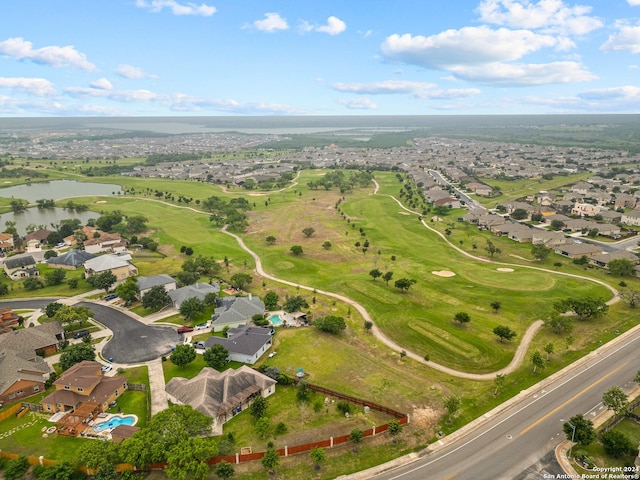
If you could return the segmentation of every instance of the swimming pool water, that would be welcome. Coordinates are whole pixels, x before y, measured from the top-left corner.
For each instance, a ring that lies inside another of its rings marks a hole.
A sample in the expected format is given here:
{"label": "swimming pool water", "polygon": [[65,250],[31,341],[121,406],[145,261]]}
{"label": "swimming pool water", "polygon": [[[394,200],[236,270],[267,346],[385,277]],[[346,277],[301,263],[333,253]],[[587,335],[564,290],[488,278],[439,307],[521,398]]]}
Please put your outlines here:
{"label": "swimming pool water", "polygon": [[272,315],[269,319],[269,321],[272,325],[277,326],[282,324],[283,322],[279,315],[275,314],[277,315]]}
{"label": "swimming pool water", "polygon": [[133,425],[136,423],[136,419],[133,415],[125,416],[115,415],[108,420],[94,425],[93,430],[96,432],[100,432],[106,430],[110,430],[115,428],[121,425]]}

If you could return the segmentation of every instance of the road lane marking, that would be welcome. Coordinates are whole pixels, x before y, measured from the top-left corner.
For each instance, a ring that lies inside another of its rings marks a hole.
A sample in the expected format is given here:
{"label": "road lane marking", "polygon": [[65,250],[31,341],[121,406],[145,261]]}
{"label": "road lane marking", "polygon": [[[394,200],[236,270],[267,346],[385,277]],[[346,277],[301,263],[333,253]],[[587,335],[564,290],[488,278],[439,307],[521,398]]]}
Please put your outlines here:
{"label": "road lane marking", "polygon": [[523,435],[544,421],[559,410],[577,398],[603,381],[607,378],[615,373],[619,370],[626,366],[630,362],[625,362],[615,369],[602,377],[573,396],[561,404],[527,427],[520,432],[520,435]]}

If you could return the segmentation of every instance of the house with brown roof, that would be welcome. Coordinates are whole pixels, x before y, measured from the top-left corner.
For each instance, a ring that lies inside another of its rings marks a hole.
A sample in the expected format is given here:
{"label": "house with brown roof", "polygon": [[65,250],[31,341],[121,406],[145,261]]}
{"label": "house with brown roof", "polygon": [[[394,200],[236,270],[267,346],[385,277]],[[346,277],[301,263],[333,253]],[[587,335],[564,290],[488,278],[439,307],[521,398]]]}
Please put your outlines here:
{"label": "house with brown roof", "polygon": [[165,388],[169,401],[175,404],[188,405],[215,420],[213,428],[220,432],[222,424],[235,415],[248,407],[257,396],[267,397],[275,392],[275,380],[245,365],[237,369],[230,369],[220,372],[208,367],[203,368],[197,376],[191,379],[175,377],[168,382]]}
{"label": "house with brown roof", "polygon": [[0,252],[7,252],[12,250],[15,248],[13,234],[5,233],[0,233]]}
{"label": "house with brown roof", "polygon": [[20,317],[15,313],[14,313],[10,307],[2,307],[0,310],[0,334],[5,333],[12,331],[14,326],[18,326]]}
{"label": "house with brown roof", "polygon": [[109,252],[116,253],[126,251],[126,242],[121,238],[120,234],[112,234],[100,232],[100,236],[97,238],[90,238],[84,242],[84,249],[86,252],[96,254],[104,252]]}
{"label": "house with brown roof", "polygon": [[62,374],[53,384],[56,390],[41,400],[41,404],[45,412],[53,413],[61,411],[74,412],[86,403],[98,410],[105,411],[109,408],[109,403],[115,401],[128,387],[126,377],[114,377],[104,376],[99,362],[85,360],[74,365]]}
{"label": "house with brown roof", "polygon": [[579,243],[575,243],[571,244],[567,244],[556,246],[555,253],[574,259],[584,257],[582,256],[590,257],[603,252],[601,248],[591,244]]}
{"label": "house with brown roof", "polygon": [[139,274],[137,268],[128,261],[131,258],[130,255],[122,256],[113,255],[109,254],[105,254],[91,259],[84,262],[85,272],[85,278],[109,271],[115,275],[118,281],[122,281],[129,277]]}
{"label": "house with brown roof", "polygon": [[26,251],[30,253],[38,252],[42,251],[42,247],[47,245],[47,238],[52,232],[44,229],[40,229],[32,232],[26,235],[25,239]]}

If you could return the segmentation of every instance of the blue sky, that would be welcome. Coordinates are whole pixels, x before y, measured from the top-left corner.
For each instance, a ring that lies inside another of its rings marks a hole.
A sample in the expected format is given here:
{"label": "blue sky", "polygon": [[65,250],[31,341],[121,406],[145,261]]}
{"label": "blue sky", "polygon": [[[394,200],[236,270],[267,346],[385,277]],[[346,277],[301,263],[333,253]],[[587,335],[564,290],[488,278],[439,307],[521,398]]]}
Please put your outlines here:
{"label": "blue sky", "polygon": [[0,117],[50,116],[297,115],[356,115],[523,114],[579,113],[640,113],[640,0],[435,0],[210,0],[191,2],[184,0],[23,0],[3,2],[0,18]]}

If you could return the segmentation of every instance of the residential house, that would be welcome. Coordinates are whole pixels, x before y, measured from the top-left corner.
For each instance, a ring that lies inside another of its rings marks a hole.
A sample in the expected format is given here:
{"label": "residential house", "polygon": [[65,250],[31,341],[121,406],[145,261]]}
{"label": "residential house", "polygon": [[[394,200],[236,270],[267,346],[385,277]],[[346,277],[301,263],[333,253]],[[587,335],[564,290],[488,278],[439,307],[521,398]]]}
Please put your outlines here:
{"label": "residential house", "polygon": [[248,407],[256,397],[261,396],[266,398],[275,392],[276,381],[245,365],[237,369],[229,369],[219,372],[209,367],[203,368],[197,376],[191,379],[175,377],[168,382],[165,389],[169,401],[175,404],[191,406],[202,413],[214,419],[213,429],[221,432],[222,425],[229,419]]}
{"label": "residential house", "polygon": [[640,258],[632,252],[626,251],[616,251],[610,253],[604,252],[593,256],[589,258],[589,263],[596,265],[600,267],[608,268],[608,264],[613,260],[622,259],[628,260],[635,264],[640,263]]}
{"label": "residential house", "polygon": [[567,244],[556,246],[555,253],[574,259],[580,258],[584,256],[589,257],[602,253],[601,248],[591,244],[581,243],[575,243],[571,244],[567,243]]}
{"label": "residential house", "polygon": [[13,234],[7,233],[0,233],[0,252],[5,253],[9,251],[12,251],[15,247]]}
{"label": "residential house", "polygon": [[227,338],[213,336],[209,337],[205,343],[206,350],[217,344],[223,345],[229,351],[229,359],[235,361],[252,365],[261,358],[272,345],[273,328],[253,327],[245,325],[241,325],[237,327],[231,328],[227,331]]}
{"label": "residential house", "polygon": [[544,245],[549,248],[554,248],[560,245],[566,244],[568,240],[563,232],[555,231],[544,230],[535,228],[532,233],[532,244],[540,244]]}
{"label": "residential house", "polygon": [[574,215],[579,215],[582,217],[586,216],[591,217],[599,214],[602,209],[600,206],[587,203],[576,202],[573,206],[571,213]]}
{"label": "residential house", "polygon": [[510,239],[516,241],[520,243],[532,243],[534,233],[534,229],[521,225],[519,229],[514,230],[509,233],[508,236]]}
{"label": "residential house", "polygon": [[630,211],[622,214],[620,222],[627,225],[632,226],[640,226],[640,211],[637,211],[633,210],[635,211]]}
{"label": "residential house", "polygon": [[0,334],[5,333],[11,332],[14,326],[18,326],[20,317],[9,307],[2,307],[0,310]]}
{"label": "residential house", "polygon": [[616,224],[621,222],[622,217],[622,213],[615,211],[616,210],[602,209],[599,214],[602,218],[604,220],[610,223],[612,223]]}
{"label": "residential house", "polygon": [[85,241],[84,242],[84,250],[90,253],[97,254],[97,253],[110,252],[115,253],[124,252],[127,246],[125,241],[121,238],[120,234],[110,234],[101,232],[99,238],[91,238]]}
{"label": "residential house", "polygon": [[564,222],[565,226],[564,225],[564,230],[574,232],[584,231],[586,232],[594,228],[597,228],[598,223],[594,222],[580,219],[570,219]]}
{"label": "residential house", "polygon": [[47,264],[53,268],[60,268],[70,270],[74,270],[82,267],[85,262],[97,257],[95,254],[89,253],[83,250],[73,249],[59,256],[47,259]]}
{"label": "residential house", "polygon": [[51,368],[43,359],[43,355],[57,352],[60,343],[64,340],[64,332],[60,322],[50,322],[39,326],[22,329],[0,335],[0,403],[13,402],[44,391],[45,382],[49,379]]}
{"label": "residential house", "polygon": [[220,287],[217,283],[213,282],[211,283],[198,283],[179,288],[168,292],[169,296],[172,301],[173,307],[179,309],[184,301],[190,298],[197,298],[202,301],[203,301],[208,294],[212,293],[217,295],[220,291]]}
{"label": "residential house", "polygon": [[246,297],[223,297],[218,299],[214,315],[212,317],[212,332],[220,332],[227,326],[231,328],[247,324],[255,314],[265,315],[265,305],[259,298],[250,294]]}
{"label": "residential house", "polygon": [[26,235],[25,239],[26,251],[29,253],[41,252],[43,247],[46,247],[47,243],[47,238],[52,232],[44,229],[40,229]]}
{"label": "residential house", "polygon": [[39,276],[39,271],[37,268],[35,258],[31,255],[20,255],[5,259],[3,267],[6,274],[11,280],[18,280],[31,277]]}
{"label": "residential house", "polygon": [[138,278],[136,283],[139,290],[139,296],[141,297],[145,295],[150,289],[156,286],[161,286],[168,292],[176,290],[177,284],[175,280],[170,276],[166,274],[160,274],[152,276],[149,277],[141,276]]}
{"label": "residential house", "polygon": [[637,202],[635,196],[623,193],[619,193],[615,195],[614,208],[634,208]]}
{"label": "residential house", "polygon": [[593,189],[593,185],[589,183],[585,182],[581,182],[571,187],[571,191],[580,195],[586,195]]}
{"label": "residential house", "polygon": [[41,400],[44,411],[52,413],[60,411],[73,412],[80,408],[83,403],[90,403],[101,411],[106,411],[109,407],[109,403],[116,400],[128,387],[126,377],[114,377],[104,376],[101,369],[102,364],[98,362],[85,360],[74,365],[62,374],[53,384],[56,390]]}
{"label": "residential house", "polygon": [[124,280],[129,277],[134,276],[138,274],[137,268],[128,262],[127,258],[132,258],[129,256],[116,256],[118,255],[105,254],[86,261],[84,262],[85,272],[85,278],[108,271],[111,271],[116,277],[118,281]]}

